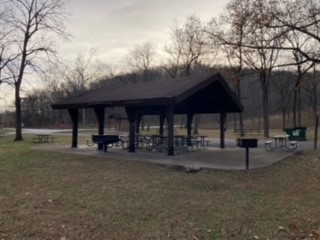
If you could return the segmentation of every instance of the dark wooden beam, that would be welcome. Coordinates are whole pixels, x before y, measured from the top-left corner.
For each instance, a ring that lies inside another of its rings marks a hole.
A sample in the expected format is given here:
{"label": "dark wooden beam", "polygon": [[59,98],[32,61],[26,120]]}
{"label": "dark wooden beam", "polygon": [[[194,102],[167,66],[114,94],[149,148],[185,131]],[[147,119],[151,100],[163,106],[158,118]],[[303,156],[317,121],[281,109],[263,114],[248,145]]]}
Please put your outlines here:
{"label": "dark wooden beam", "polygon": [[135,119],[135,137],[136,145],[139,149],[139,141],[138,137],[139,139],[140,129],[140,124],[143,116],[141,115],[143,114],[140,114],[136,113],[135,116],[136,114]]}
{"label": "dark wooden beam", "polygon": [[129,122],[129,152],[135,152],[135,143],[136,135],[135,137],[136,127],[136,119],[137,115],[134,109],[132,108],[126,108],[126,110]]}
{"label": "dark wooden beam", "polygon": [[71,147],[73,148],[77,148],[78,144],[78,125],[79,113],[78,109],[68,109],[70,117],[72,121],[72,143]]}
{"label": "dark wooden beam", "polygon": [[225,148],[225,138],[226,122],[226,118],[227,114],[225,112],[221,112],[223,113],[220,113],[220,148]]}
{"label": "dark wooden beam", "polygon": [[[105,108],[94,108],[94,110],[96,117],[98,121],[98,134],[100,135],[104,135],[104,129],[105,113]],[[103,150],[103,144],[98,144],[98,150]]]}
{"label": "dark wooden beam", "polygon": [[166,116],[168,127],[168,141],[167,146],[168,144],[168,148],[167,152],[168,156],[174,155],[174,105],[168,105],[166,108]]}
{"label": "dark wooden beam", "polygon": [[165,116],[165,112],[161,112],[163,113],[160,113],[159,120],[159,135],[163,135],[164,133],[164,126]]}
{"label": "dark wooden beam", "polygon": [[188,113],[187,116],[187,142],[188,146],[191,146],[192,128],[193,115],[194,116],[192,113]]}

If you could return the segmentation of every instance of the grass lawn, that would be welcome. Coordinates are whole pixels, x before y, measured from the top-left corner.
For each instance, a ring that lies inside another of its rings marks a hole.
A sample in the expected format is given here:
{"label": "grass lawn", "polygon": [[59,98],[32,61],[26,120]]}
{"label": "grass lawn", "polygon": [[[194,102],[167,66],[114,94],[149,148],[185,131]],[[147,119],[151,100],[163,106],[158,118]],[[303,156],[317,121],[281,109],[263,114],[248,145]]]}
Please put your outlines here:
{"label": "grass lawn", "polygon": [[[295,156],[267,168],[247,171],[237,171],[205,170],[195,173],[189,173],[177,169],[133,161],[111,160],[89,156],[72,155],[32,150],[31,136],[24,142],[14,143],[7,137],[0,137],[0,239],[145,239],[304,239],[320,239],[320,152],[310,151]],[[57,138],[58,142],[67,140]]]}

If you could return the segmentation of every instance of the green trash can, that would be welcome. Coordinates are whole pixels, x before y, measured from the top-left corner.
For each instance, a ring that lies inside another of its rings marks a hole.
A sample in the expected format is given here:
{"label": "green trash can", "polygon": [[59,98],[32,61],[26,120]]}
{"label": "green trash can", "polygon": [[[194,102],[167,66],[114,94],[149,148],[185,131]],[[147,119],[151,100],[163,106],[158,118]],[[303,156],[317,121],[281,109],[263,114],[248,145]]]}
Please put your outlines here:
{"label": "green trash can", "polygon": [[289,136],[289,140],[292,141],[306,141],[306,129],[308,128],[304,127],[298,127],[294,128],[289,128],[283,129]]}

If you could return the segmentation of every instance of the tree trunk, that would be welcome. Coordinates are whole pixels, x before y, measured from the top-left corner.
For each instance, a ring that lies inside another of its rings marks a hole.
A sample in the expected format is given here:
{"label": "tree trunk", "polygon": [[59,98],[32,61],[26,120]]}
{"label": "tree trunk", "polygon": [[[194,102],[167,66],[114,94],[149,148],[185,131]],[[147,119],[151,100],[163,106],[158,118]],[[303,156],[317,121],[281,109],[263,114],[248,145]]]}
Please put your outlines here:
{"label": "tree trunk", "polygon": [[314,92],[313,90],[314,98],[313,106],[314,118],[318,117],[317,116],[317,107],[318,109],[317,105],[318,107],[317,101],[318,103],[317,90],[317,84],[313,83],[313,88]]}
{"label": "tree trunk", "polygon": [[20,89],[20,84],[16,83],[15,88],[15,99],[16,117],[16,134],[15,141],[23,141],[22,132],[22,121],[21,106]]}
{"label": "tree trunk", "polygon": [[298,125],[297,111],[298,107],[298,97],[300,85],[302,75],[301,70],[301,66],[299,65],[298,64],[297,75],[298,73],[297,78],[295,85],[294,91],[293,106],[293,127],[297,127]]}
{"label": "tree trunk", "polygon": [[284,110],[282,110],[282,128],[285,129],[286,127],[286,111]]}
{"label": "tree trunk", "polygon": [[269,105],[268,96],[265,92],[263,95],[263,115],[264,131],[264,137],[268,138],[269,136]]}
{"label": "tree trunk", "polygon": [[300,127],[302,126],[301,113],[301,89],[299,86],[298,93],[298,126]]}
{"label": "tree trunk", "polygon": [[264,71],[260,73],[260,79],[262,87],[262,94],[263,100],[262,98],[263,106],[263,123],[264,133],[264,137],[268,138],[269,136],[269,82],[267,78],[267,72]]}
{"label": "tree trunk", "polygon": [[317,87],[318,85],[316,81],[315,82],[316,76],[316,66],[314,66],[313,69],[313,75],[312,90],[311,97],[313,94],[313,104],[312,102],[313,110],[313,114],[314,118],[315,118],[319,117],[317,116],[318,100],[317,94],[318,92]]}
{"label": "tree trunk", "polygon": [[149,80],[148,75],[148,69],[145,69],[143,72],[144,81],[147,82]]}
{"label": "tree trunk", "polygon": [[294,91],[293,102],[293,112],[292,110],[293,116],[292,115],[293,122],[293,127],[297,127],[297,90],[295,87]]}
{"label": "tree trunk", "polygon": [[285,98],[285,94],[282,88],[281,90],[281,105],[282,121],[282,129],[285,129],[286,127],[286,116],[287,108]]}
{"label": "tree trunk", "polygon": [[[239,114],[239,124],[240,136],[244,136],[244,132],[243,119],[243,114],[241,111]],[[238,97],[240,100],[241,102],[241,96],[240,81],[238,81],[238,83],[236,85],[236,90]]]}
{"label": "tree trunk", "polygon": [[23,47],[21,61],[20,65],[19,74],[16,82],[15,83],[15,97],[16,117],[16,134],[15,141],[23,141],[22,132],[22,119],[21,106],[20,89],[26,65],[27,59],[27,52],[28,38],[29,34],[28,29],[26,33],[25,32],[25,37]]}
{"label": "tree trunk", "polygon": [[190,63],[186,63],[186,76],[189,77],[191,76],[191,64]]}

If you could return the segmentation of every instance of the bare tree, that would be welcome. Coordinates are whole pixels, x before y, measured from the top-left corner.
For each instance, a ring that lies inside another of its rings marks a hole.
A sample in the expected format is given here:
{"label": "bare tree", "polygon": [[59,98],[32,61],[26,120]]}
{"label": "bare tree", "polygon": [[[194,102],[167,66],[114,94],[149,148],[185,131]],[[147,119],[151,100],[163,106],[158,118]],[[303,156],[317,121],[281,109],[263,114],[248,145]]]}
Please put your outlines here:
{"label": "bare tree", "polygon": [[[129,49],[128,53],[126,57],[126,62],[132,67],[133,71],[138,73],[142,75],[144,81],[149,81],[153,80],[151,74],[152,70],[151,72],[152,67],[154,67],[156,52],[156,48],[154,44],[150,42],[147,41],[143,43],[135,45],[135,46],[130,49]],[[144,130],[144,117],[142,117],[141,122],[142,129]]]}
{"label": "bare tree", "polygon": [[[87,52],[79,52],[77,56],[70,60],[62,60],[60,59],[51,63],[48,67],[45,72],[41,77],[45,80],[46,84],[53,99],[53,102],[60,100],[63,98],[78,95],[84,92],[93,86],[95,82],[97,82],[105,77],[107,74],[108,67],[96,57],[97,49],[91,49]],[[85,126],[86,122],[86,110],[82,109],[82,122]]]}
{"label": "bare tree", "polygon": [[270,3],[268,13],[270,15],[274,18],[274,21],[265,24],[268,28],[276,28],[280,30],[278,36],[285,35],[293,31],[298,32],[302,35],[304,39],[307,39],[308,44],[312,44],[314,46],[312,51],[308,51],[303,47],[307,44],[297,46],[297,45],[287,45],[282,46],[282,50],[298,51],[301,56],[304,57],[300,60],[303,62],[308,61],[316,63],[320,63],[320,2],[317,0],[307,0],[303,1],[297,0],[272,0]]}
{"label": "bare tree", "polygon": [[309,75],[309,76],[306,80],[304,86],[303,86],[307,93],[308,91],[309,95],[309,104],[311,105],[313,112],[313,116],[315,119],[318,113],[318,98],[319,90],[318,92],[320,81],[320,74],[317,68],[318,65],[314,65],[313,68],[313,73]]}
{"label": "bare tree", "polygon": [[292,81],[293,75],[290,71],[286,71],[282,72],[276,72],[276,73],[272,78],[272,83],[275,88],[275,90],[279,93],[280,99],[280,103],[276,105],[280,106],[282,117],[282,127],[283,129],[287,127],[287,117],[289,110],[290,103],[292,96],[295,87]]}
{"label": "bare tree", "polygon": [[[209,39],[213,41],[213,45],[218,45],[221,51],[226,58],[233,75],[233,83],[235,90],[240,100],[241,98],[241,81],[243,74],[242,70],[244,65],[244,56],[243,52],[247,50],[243,46],[243,42],[248,33],[247,34],[248,29],[247,24],[248,26],[250,20],[248,14],[246,14],[247,9],[248,10],[246,1],[236,0],[232,0],[227,6],[227,10],[225,14],[221,15],[219,19],[213,19],[209,22],[209,26],[206,32],[208,33]],[[240,135],[244,137],[243,117],[243,113],[239,113],[239,125]],[[236,129],[236,121],[235,123],[235,131]]]}
{"label": "bare tree", "polygon": [[[230,4],[228,10],[230,12],[230,16],[234,17],[238,21],[232,22],[233,28],[239,28],[239,23],[241,27],[239,33],[242,34],[241,42],[237,36],[222,39],[224,44],[232,47],[238,50],[238,56],[244,64],[257,73],[262,91],[263,112],[264,128],[264,136],[269,137],[269,94],[271,74],[272,70],[276,65],[279,54],[279,50],[283,40],[283,36],[279,36],[279,29],[271,29],[267,28],[267,25],[273,22],[274,18],[268,14],[268,10],[269,0],[246,0],[244,1],[235,1]],[[239,49],[239,44],[242,47]]]}
{"label": "bare tree", "polygon": [[178,77],[179,73],[180,66],[182,63],[182,55],[181,57],[182,51],[182,45],[179,40],[179,35],[177,35],[177,31],[173,28],[171,28],[170,36],[170,41],[166,46],[165,44],[164,50],[167,55],[167,57],[165,61],[165,63],[162,63],[162,67],[165,71],[171,78],[175,78]]}
{"label": "bare tree", "polygon": [[[190,15],[186,17],[185,22],[181,25],[176,22],[171,29],[171,36],[170,43],[165,47],[165,51],[169,56],[168,60],[171,66],[177,70],[172,74],[173,78],[177,76],[178,68],[182,66],[183,75],[187,76],[191,76],[193,70],[201,61],[201,59],[205,54],[207,50],[206,47],[207,46],[206,41],[205,32],[203,31],[204,25],[198,17],[194,15]],[[164,69],[169,69],[168,65],[164,65]]]}
{"label": "bare tree", "polygon": [[135,46],[130,49],[129,49],[128,53],[126,57],[126,61],[133,69],[133,71],[137,71],[137,72],[142,74],[143,76],[144,81],[148,81],[152,80],[150,75],[151,71],[151,68],[154,66],[156,53],[156,48],[154,44],[150,42],[147,41],[143,43],[135,45]]}
{"label": "bare tree", "polygon": [[13,61],[18,58],[19,54],[12,51],[14,49],[10,48],[14,45],[15,40],[11,37],[12,29],[6,24],[6,20],[8,17],[8,10],[5,6],[0,7],[0,27],[1,25],[0,32],[0,84],[3,83],[8,83],[13,78],[9,75],[5,75],[5,70],[9,64]]}
{"label": "bare tree", "polygon": [[262,95],[264,131],[264,136],[269,138],[269,96],[271,76],[272,69],[276,66],[279,54],[279,48],[282,44],[284,38],[274,37],[279,35],[277,29],[269,29],[265,26],[273,20],[267,13],[268,0],[256,0],[251,2],[249,6],[250,20],[249,29],[245,44],[253,47],[244,52],[244,60],[249,67],[258,73],[262,91]]}
{"label": "bare tree", "polygon": [[[198,17],[194,15],[190,15],[186,17],[184,24],[175,23],[171,29],[171,37],[170,42],[166,45],[164,49],[168,56],[166,62],[166,64],[162,64],[162,68],[168,73],[170,77],[174,78],[180,76],[191,76],[196,67],[200,64],[202,59],[207,52],[206,36],[204,31],[204,25]],[[194,120],[194,134],[198,133],[199,116],[196,116]],[[181,118],[181,126],[183,126],[183,115]]]}
{"label": "bare tree", "polygon": [[302,33],[302,32],[295,30],[290,30],[284,35],[286,39],[286,43],[285,48],[290,47],[292,48],[291,53],[292,57],[288,56],[286,58],[286,65],[292,65],[295,69],[296,73],[296,77],[295,86],[293,90],[293,127],[301,126],[301,88],[303,77],[310,69],[314,66],[315,62],[307,60],[301,52],[307,53],[311,53],[314,49],[318,49],[311,37]]}
{"label": "bare tree", "polygon": [[56,53],[53,40],[56,37],[66,36],[65,32],[64,23],[66,16],[64,11],[65,7],[65,0],[9,0],[2,3],[1,8],[6,9],[6,18],[1,20],[1,27],[4,26],[9,29],[8,34],[2,37],[4,38],[3,42],[10,43],[10,49],[8,58],[15,59],[5,66],[5,77],[2,71],[2,79],[7,79],[7,82],[15,86],[15,92],[16,126],[16,134],[15,141],[19,141],[23,140],[22,136],[21,119],[21,99],[20,94],[22,82],[25,78],[26,70],[34,71],[40,69],[40,59],[44,57],[48,57],[52,56]]}
{"label": "bare tree", "polygon": [[67,96],[71,96],[80,94],[87,90],[90,85],[95,81],[97,81],[107,75],[107,66],[96,57],[97,49],[90,49],[88,53],[79,52],[75,58],[71,60],[58,63],[58,70],[62,76],[61,79],[61,84],[64,85],[64,89]]}

